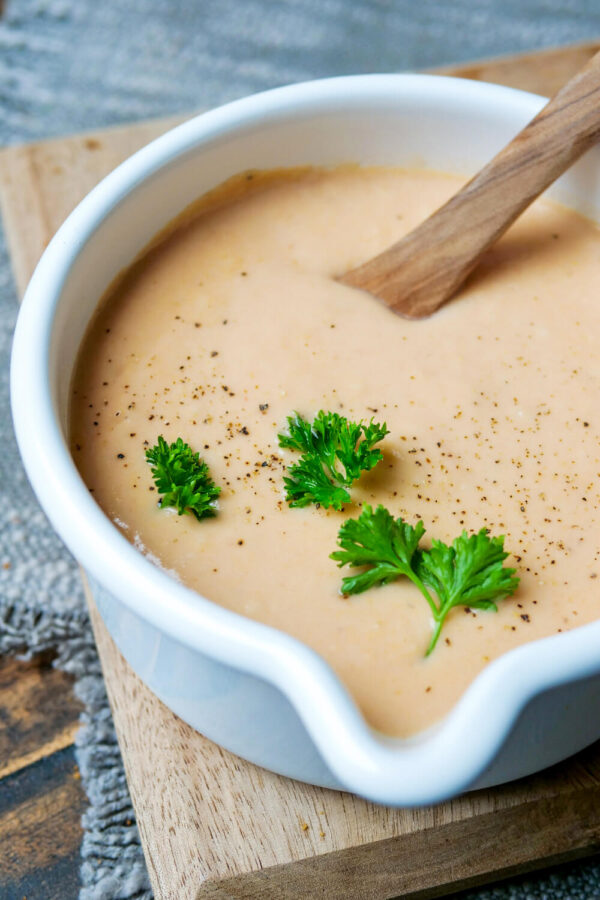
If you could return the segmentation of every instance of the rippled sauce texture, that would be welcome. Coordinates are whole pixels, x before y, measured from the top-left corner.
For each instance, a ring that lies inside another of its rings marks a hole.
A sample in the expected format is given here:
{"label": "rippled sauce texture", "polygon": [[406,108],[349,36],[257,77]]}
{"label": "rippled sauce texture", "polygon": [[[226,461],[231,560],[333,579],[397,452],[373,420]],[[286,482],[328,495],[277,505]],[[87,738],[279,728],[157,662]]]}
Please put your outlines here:
{"label": "rippled sauce texture", "polygon": [[[407,736],[427,727],[446,714],[483,666],[521,643],[592,621],[600,615],[598,520],[600,335],[600,234],[596,226],[564,208],[539,200],[495,247],[458,297],[430,319],[414,323],[399,318],[370,296],[340,285],[333,278],[398,240],[460,187],[461,179],[430,172],[349,166],[329,171],[305,170],[238,177],[206,210],[164,236],[105,298],[83,344],[74,381],[71,423],[73,456],[94,497],[127,538],[161,566],[214,602],[295,635],[322,655],[345,682],[370,724],[388,734]],[[450,541],[463,529],[503,534],[522,581],[514,597],[502,602],[498,613],[453,610],[432,657],[424,658],[432,627],[427,604],[407,579],[353,598],[340,597],[341,573],[330,559],[340,524],[364,503],[382,504],[412,522],[421,516],[431,536]],[[288,508],[281,476],[296,454],[278,449],[277,434],[293,410],[310,417],[321,408],[388,423],[383,461],[353,488],[354,503],[342,511]],[[204,457],[222,490],[217,518],[201,522],[160,509],[144,451],[161,433],[169,442],[180,436]]]}

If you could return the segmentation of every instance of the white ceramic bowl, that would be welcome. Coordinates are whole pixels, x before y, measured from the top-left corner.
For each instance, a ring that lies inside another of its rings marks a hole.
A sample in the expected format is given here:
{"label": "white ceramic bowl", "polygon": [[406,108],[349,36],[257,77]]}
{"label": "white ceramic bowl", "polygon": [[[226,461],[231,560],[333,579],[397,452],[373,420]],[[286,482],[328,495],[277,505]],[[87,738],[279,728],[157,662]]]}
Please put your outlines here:
{"label": "white ceramic bowl", "polygon": [[[134,549],[92,500],[72,461],[66,440],[69,387],[78,347],[97,302],[117,273],[129,264],[157,232],[195,198],[239,171],[305,164],[332,165],[349,161],[371,164],[417,165],[467,174],[481,166],[539,110],[543,99],[497,86],[432,76],[378,75],[334,79],[291,86],[244,99],[198,117],[158,139],[112,172],[74,211],[49,245],[29,285],[17,326],[12,363],[13,414],[20,448],[31,482],[54,527],[89,574],[97,605],[113,638],[133,668],[166,704],[205,735],[248,760],[303,781],[348,789],[379,802],[397,805],[431,803],[471,788],[513,779],[555,763],[600,738],[600,622],[520,647],[487,666],[442,723],[409,740],[390,739],[370,730],[341,682],[317,654],[292,637],[223,609],[172,580]],[[553,188],[553,194],[586,214],[600,218],[600,151],[593,151]]]}

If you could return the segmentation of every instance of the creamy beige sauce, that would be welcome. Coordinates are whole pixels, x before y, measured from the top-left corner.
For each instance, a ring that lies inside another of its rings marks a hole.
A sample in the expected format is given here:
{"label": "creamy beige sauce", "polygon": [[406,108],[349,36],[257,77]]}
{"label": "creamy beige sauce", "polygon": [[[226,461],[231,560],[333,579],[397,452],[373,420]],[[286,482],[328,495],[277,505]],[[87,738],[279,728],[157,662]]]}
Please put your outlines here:
{"label": "creamy beige sauce", "polygon": [[[81,350],[72,405],[72,443],[75,460],[96,500],[127,537],[185,583],[221,605],[291,633],[318,651],[342,678],[372,726],[396,736],[416,733],[444,715],[486,663],[521,643],[592,621],[600,616],[598,521],[599,517],[600,243],[598,228],[575,213],[538,201],[501,241],[458,299],[424,322],[403,321],[369,296],[336,283],[332,277],[367,259],[407,232],[458,189],[459,179],[431,172],[348,168],[248,180],[249,194],[232,187],[229,202],[176,229],[134,266],[102,306]],[[518,592],[495,612],[452,611],[433,656],[423,658],[433,627],[426,602],[407,579],[346,600],[339,594],[342,573],[329,558],[341,523],[364,503],[384,503],[395,515],[424,520],[428,537],[451,540],[463,529],[502,532],[522,580]],[[290,509],[284,499],[282,474],[298,455],[278,448],[276,436],[293,410],[311,417],[321,408],[388,423],[383,462],[353,488],[354,503],[341,512],[314,508]],[[217,518],[200,522],[159,508],[144,450],[161,434],[170,441],[181,436],[203,455],[222,490]]]}

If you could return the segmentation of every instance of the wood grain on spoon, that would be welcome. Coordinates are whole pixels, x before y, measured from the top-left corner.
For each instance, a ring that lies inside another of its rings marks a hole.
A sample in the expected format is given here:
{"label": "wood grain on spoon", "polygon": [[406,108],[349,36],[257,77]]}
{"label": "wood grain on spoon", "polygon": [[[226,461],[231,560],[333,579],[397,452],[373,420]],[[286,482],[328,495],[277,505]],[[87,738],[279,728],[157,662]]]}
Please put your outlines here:
{"label": "wood grain on spoon", "polygon": [[543,191],[600,138],[600,53],[596,53],[589,62],[496,157],[443,206],[412,232],[382,253],[339,278],[342,283],[365,290],[379,298],[397,313],[409,318],[422,318],[431,314],[453,296],[486,251],[530,204]]}

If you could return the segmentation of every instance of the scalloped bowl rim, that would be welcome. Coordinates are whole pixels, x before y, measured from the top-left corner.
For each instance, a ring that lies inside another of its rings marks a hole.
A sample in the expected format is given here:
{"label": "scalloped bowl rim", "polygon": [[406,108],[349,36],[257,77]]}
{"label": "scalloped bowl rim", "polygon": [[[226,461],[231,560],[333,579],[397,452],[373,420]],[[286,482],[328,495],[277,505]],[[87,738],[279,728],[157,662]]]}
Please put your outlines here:
{"label": "scalloped bowl rim", "polygon": [[279,688],[292,703],[327,765],[348,789],[382,803],[417,804],[454,795],[468,787],[493,759],[525,704],[536,695],[558,685],[584,678],[600,671],[600,621],[523,645],[494,660],[478,675],[442,722],[409,739],[395,739],[377,733],[367,725],[349,694],[327,663],[315,652],[291,636],[226,609],[181,584],[155,566],[126,540],[92,499],[74,465],[60,427],[48,376],[52,327],[63,284],[75,258],[101,222],[137,184],[178,156],[238,127],[283,109],[300,108],[352,92],[363,100],[370,92],[405,91],[443,98],[445,92],[510,103],[532,117],[545,101],[538,96],[498,86],[428,75],[365,75],[328,79],[279,88],[239,100],[196,117],[164,134],[124,162],[93,189],[68,217],[46,249],[27,288],[15,334],[11,370],[12,409],[18,441],[29,478],[53,526],[82,565],[125,605],[174,639],[224,663],[262,678]]}

